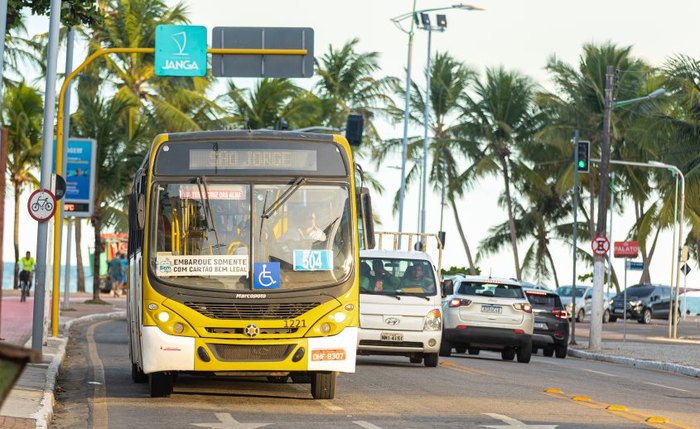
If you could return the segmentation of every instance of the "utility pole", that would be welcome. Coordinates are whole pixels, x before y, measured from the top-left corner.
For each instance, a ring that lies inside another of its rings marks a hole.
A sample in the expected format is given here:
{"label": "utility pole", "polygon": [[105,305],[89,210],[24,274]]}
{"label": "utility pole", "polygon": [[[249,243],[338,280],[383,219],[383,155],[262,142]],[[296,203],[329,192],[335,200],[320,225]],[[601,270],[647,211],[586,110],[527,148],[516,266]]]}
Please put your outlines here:
{"label": "utility pole", "polygon": [[[604,119],[601,150],[601,160],[599,170],[599,183],[598,216],[596,228],[596,236],[606,236],[607,208],[609,193],[609,176],[611,130],[613,99],[614,67],[608,65],[606,75],[604,106]],[[595,255],[594,262],[593,294],[589,340],[589,351],[599,351],[602,347],[602,321],[603,299],[604,255]]]}
{"label": "utility pole", "polygon": [[576,286],[577,242],[577,217],[578,195],[579,190],[578,185],[579,181],[578,176],[579,165],[578,152],[579,130],[575,128],[574,135],[574,173],[573,196],[573,245],[572,292],[571,301],[572,305],[570,345],[576,345],[575,335],[576,321],[575,315],[576,313]]}

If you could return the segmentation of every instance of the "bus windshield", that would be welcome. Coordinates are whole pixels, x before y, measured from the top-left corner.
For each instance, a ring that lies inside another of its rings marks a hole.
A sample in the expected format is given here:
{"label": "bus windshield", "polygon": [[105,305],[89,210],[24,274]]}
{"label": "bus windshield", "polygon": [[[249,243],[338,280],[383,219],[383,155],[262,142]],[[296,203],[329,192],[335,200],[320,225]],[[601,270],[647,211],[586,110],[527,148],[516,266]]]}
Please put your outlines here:
{"label": "bus windshield", "polygon": [[[185,183],[158,184],[155,204],[154,230],[151,259],[152,268],[157,277],[169,284],[193,288],[243,290],[282,290],[333,285],[345,279],[352,269],[353,253],[350,216],[349,189],[343,185],[297,185],[295,190],[284,195],[290,188],[289,183],[281,184],[208,183],[204,176]],[[275,210],[269,210],[273,204],[279,205]]]}

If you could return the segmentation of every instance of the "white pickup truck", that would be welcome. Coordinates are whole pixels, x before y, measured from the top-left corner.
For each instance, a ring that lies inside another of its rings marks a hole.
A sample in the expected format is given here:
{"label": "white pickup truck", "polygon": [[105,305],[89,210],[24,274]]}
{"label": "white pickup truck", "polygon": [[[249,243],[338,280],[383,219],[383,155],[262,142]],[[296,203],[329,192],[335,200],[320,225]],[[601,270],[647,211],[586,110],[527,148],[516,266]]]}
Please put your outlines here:
{"label": "white pickup truck", "polygon": [[[360,325],[357,355],[395,355],[409,357],[412,363],[423,363],[427,367],[437,367],[442,331],[441,294],[438,272],[441,257],[438,256],[438,269],[426,252],[390,249],[392,250],[364,250],[360,252],[361,261],[360,300]],[[381,249],[382,235],[390,233],[378,233],[380,237],[379,243]],[[428,234],[423,234],[423,240],[433,235]],[[405,235],[419,236],[417,234],[401,233]],[[441,247],[438,243],[438,250],[441,256]],[[397,240],[393,240],[395,248]]]}

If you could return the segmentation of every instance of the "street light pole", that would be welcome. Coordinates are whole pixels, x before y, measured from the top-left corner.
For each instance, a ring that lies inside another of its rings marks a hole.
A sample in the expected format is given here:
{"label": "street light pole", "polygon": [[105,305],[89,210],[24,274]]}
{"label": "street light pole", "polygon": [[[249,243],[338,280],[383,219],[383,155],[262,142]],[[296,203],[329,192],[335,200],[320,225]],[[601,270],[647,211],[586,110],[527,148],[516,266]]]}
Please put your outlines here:
{"label": "street light pole", "polygon": [[[613,104],[613,90],[614,68],[609,65],[606,72],[605,96],[604,101],[604,118],[601,151],[601,159],[599,171],[599,184],[598,217],[596,228],[596,236],[606,236],[606,230],[609,177],[610,146],[611,132],[611,116]],[[596,254],[594,260],[593,285],[593,293],[589,340],[589,350],[598,352],[601,348],[602,324],[603,294],[603,278],[604,256]]]}
{"label": "street light pole", "polygon": [[431,57],[432,25],[428,22],[427,28],[424,27],[428,32],[427,59],[426,72],[426,87],[424,103],[424,129],[423,152],[423,158],[422,163],[423,167],[422,176],[422,195],[420,211],[421,215],[421,219],[419,233],[425,233],[427,189],[428,156],[429,138],[428,140],[429,122],[430,94],[431,94]]}

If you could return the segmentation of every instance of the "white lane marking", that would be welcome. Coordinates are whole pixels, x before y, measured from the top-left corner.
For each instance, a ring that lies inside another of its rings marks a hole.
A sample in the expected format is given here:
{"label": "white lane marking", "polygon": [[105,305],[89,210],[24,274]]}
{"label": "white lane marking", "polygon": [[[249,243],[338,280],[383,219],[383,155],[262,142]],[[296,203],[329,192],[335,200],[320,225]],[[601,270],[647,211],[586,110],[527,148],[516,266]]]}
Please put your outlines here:
{"label": "white lane marking", "polygon": [[616,375],[600,371],[593,370],[584,368],[578,368],[580,369],[584,371],[585,371],[598,374],[603,375],[610,377],[619,377]]}
{"label": "white lane marking", "polygon": [[492,418],[503,421],[507,425],[480,425],[483,427],[493,429],[556,429],[559,425],[529,425],[508,416],[492,413],[483,413]]}
{"label": "white lane marking", "polygon": [[380,427],[368,422],[364,421],[353,421],[353,423],[357,425],[366,429],[381,429]]}
{"label": "white lane marking", "polygon": [[322,400],[318,401],[315,402],[317,402],[324,407],[331,411],[341,411],[344,409],[338,406],[332,405],[330,401]]}
{"label": "white lane marking", "polygon": [[105,429],[109,427],[108,418],[108,408],[106,398],[106,391],[104,367],[98,353],[94,335],[96,328],[108,322],[107,320],[91,325],[88,329],[86,337],[88,350],[88,359],[93,370],[94,380],[88,383],[94,385],[93,393],[93,397],[88,400],[91,413],[92,423],[93,429]]}
{"label": "white lane marking", "polygon": [[220,429],[254,429],[265,426],[271,425],[273,423],[241,423],[236,420],[230,413],[215,413],[215,415],[219,421],[215,423],[193,423],[191,425],[205,428]]}
{"label": "white lane marking", "polygon": [[668,389],[670,389],[683,392],[689,392],[689,391],[684,389],[673,387],[655,383],[649,382],[645,382],[645,384],[661,387]]}

